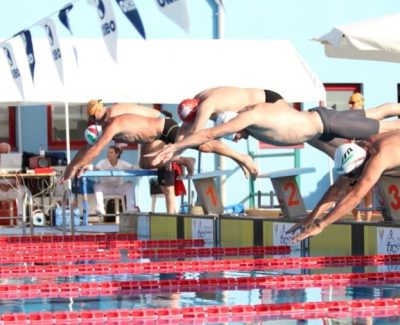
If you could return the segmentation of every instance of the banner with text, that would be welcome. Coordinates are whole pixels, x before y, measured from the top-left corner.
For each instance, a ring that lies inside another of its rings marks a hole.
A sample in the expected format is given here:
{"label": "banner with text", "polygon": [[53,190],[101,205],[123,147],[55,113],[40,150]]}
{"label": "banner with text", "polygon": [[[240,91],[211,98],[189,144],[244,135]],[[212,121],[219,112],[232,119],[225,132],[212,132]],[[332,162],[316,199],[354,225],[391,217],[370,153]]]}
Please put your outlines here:
{"label": "banner with text", "polygon": [[214,221],[211,219],[193,218],[192,221],[192,239],[204,239],[205,243],[205,247],[213,247],[214,245]]}
{"label": "banner with text", "polygon": [[140,17],[139,13],[135,4],[133,0],[116,0],[117,4],[128,19],[144,39],[146,38],[144,27]]}
{"label": "banner with text", "polygon": [[42,25],[47,35],[50,47],[52,58],[53,56],[53,61],[55,64],[58,74],[59,77],[62,83],[64,83],[63,65],[62,58],[61,50],[57,32],[56,27],[52,19],[46,19],[42,21]]}
{"label": "banner with text", "polygon": [[34,81],[35,61],[35,57],[33,47],[31,32],[29,30],[25,30],[20,33],[20,35],[24,44],[27,60],[28,62],[33,83]]}
{"label": "banner with text", "polygon": [[[70,24],[68,14],[72,9],[73,8],[73,4],[72,3],[68,3],[64,8],[59,11],[58,17],[60,21],[68,30],[71,36],[73,36],[73,33]],[[76,48],[73,44],[73,49],[76,61],[78,64],[78,55],[76,49]]]}
{"label": "banner with text", "polygon": [[12,77],[22,97],[24,98],[24,92],[22,80],[20,71],[17,65],[11,44],[7,43],[1,45],[4,51],[10,70]]}
{"label": "banner with text", "polygon": [[98,15],[100,22],[101,31],[108,50],[111,56],[116,63],[117,61],[117,29],[116,22],[114,14],[110,0],[93,0],[93,3],[97,10]]}
{"label": "banner with text", "polygon": [[158,7],[161,12],[183,29],[187,32],[189,31],[189,19],[187,9],[186,0],[175,0],[171,1],[163,0],[155,0]]}
{"label": "banner with text", "polygon": [[[400,254],[400,228],[394,227],[377,227],[376,230],[377,234],[376,238],[377,242],[377,254]],[[386,265],[384,266],[378,266],[379,271],[400,271],[400,265]]]}

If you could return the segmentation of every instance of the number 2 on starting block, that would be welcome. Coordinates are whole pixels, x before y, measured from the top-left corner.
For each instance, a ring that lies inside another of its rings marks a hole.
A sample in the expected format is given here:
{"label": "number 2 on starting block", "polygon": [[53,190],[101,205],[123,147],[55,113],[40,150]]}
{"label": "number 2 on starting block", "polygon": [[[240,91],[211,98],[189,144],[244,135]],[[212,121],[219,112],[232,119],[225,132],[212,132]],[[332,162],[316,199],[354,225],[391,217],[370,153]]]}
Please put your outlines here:
{"label": "number 2 on starting block", "polygon": [[291,176],[286,177],[272,178],[271,181],[276,192],[279,204],[285,217],[297,217],[306,215],[306,211],[295,177]]}
{"label": "number 2 on starting block", "polygon": [[289,207],[297,206],[300,205],[300,201],[298,197],[299,193],[297,186],[297,185],[293,180],[289,181],[283,185],[283,188],[287,197],[287,202]]}

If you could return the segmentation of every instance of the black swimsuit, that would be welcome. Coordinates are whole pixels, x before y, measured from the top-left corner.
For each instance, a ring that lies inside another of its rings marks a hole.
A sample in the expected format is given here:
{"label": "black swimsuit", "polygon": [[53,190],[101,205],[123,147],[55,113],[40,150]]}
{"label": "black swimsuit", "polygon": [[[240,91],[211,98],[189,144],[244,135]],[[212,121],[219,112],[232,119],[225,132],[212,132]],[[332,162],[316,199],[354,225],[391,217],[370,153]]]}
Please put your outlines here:
{"label": "black swimsuit", "polygon": [[167,144],[174,143],[179,129],[179,124],[178,126],[177,122],[172,119],[166,117],[164,127],[161,135],[159,139]]}
{"label": "black swimsuit", "polygon": [[274,103],[279,100],[280,100],[284,98],[279,94],[273,91],[269,90],[264,90],[265,94],[265,102],[268,103]]}
{"label": "black swimsuit", "polygon": [[[179,125],[172,119],[166,117],[164,127],[161,135],[159,139],[166,144],[175,143],[176,137],[179,129]],[[168,170],[165,166],[157,169],[157,177],[159,185],[164,186],[173,186],[175,183],[175,170]]]}

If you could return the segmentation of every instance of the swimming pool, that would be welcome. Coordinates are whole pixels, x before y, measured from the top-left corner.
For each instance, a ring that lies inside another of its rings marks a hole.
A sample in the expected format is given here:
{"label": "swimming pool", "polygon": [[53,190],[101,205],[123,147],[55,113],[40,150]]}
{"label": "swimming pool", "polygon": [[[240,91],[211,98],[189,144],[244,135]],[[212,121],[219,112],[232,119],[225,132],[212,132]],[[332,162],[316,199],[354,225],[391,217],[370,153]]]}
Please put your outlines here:
{"label": "swimming pool", "polygon": [[399,324],[400,286],[400,255],[384,255],[336,257],[299,257],[299,251],[288,252],[287,248],[245,247],[203,248],[201,240],[137,241],[131,236],[114,235],[110,237],[88,235],[62,240],[53,236],[45,236],[26,242],[9,241],[3,236],[0,242],[1,250],[0,311],[2,324],[44,324],[147,323],[223,323],[236,324],[260,322],[275,324],[351,324],[353,320],[359,324]]}

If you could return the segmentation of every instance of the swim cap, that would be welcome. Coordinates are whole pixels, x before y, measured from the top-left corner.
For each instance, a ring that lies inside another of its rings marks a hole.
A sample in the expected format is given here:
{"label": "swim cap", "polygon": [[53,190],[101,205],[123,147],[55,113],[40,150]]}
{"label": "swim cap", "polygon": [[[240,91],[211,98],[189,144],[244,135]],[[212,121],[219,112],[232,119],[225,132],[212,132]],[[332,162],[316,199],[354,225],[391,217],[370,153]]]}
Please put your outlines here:
{"label": "swim cap", "polygon": [[95,124],[91,125],[85,130],[84,135],[86,140],[88,144],[92,146],[93,145],[97,142],[98,138],[102,135],[102,128],[100,125],[96,125]]}
{"label": "swim cap", "polygon": [[[229,111],[224,111],[226,112],[222,112],[217,115],[216,124],[216,126],[218,126],[228,122],[238,116],[238,113]],[[233,141],[235,137],[235,133],[230,133],[223,136],[223,138],[227,140]]]}
{"label": "swim cap", "polygon": [[361,103],[360,104],[359,106],[362,107],[364,104],[364,98],[362,94],[358,92],[354,93],[353,93],[349,100],[349,104]]}
{"label": "swim cap", "polygon": [[343,175],[351,172],[357,168],[362,165],[365,160],[366,156],[366,150],[354,143],[347,143],[342,145],[341,145],[336,149],[335,156],[335,168],[338,174]]}
{"label": "swim cap", "polygon": [[103,103],[101,99],[99,100],[93,100],[95,99],[91,100],[87,103],[87,115],[89,116],[93,116],[99,108],[103,106]]}
{"label": "swim cap", "polygon": [[187,122],[193,122],[196,116],[199,103],[198,99],[194,98],[195,99],[186,99],[181,102],[178,106],[177,110],[178,114],[182,121]]}

